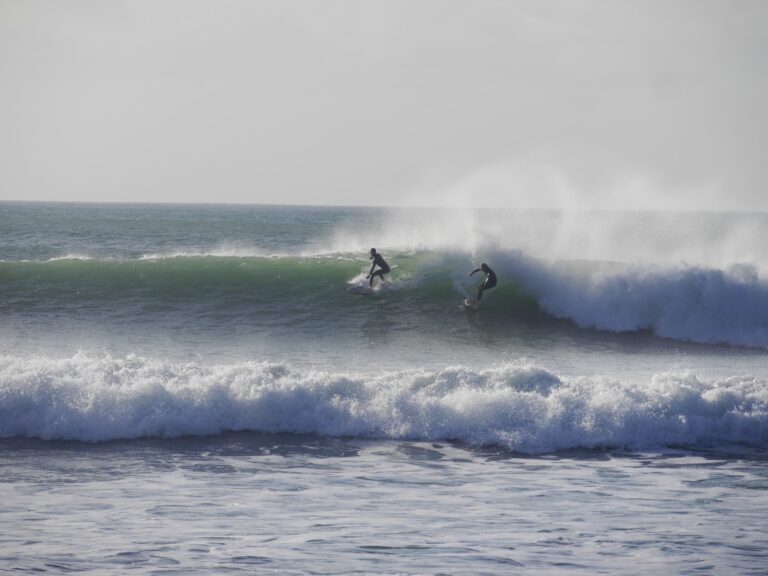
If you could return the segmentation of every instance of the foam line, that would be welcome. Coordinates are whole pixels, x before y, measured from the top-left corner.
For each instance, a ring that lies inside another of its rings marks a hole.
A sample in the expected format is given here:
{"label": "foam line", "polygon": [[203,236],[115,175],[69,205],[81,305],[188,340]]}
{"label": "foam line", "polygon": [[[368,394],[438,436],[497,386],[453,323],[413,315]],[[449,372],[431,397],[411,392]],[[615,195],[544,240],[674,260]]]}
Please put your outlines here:
{"label": "foam line", "polygon": [[278,433],[313,433],[322,435],[435,441],[456,440],[478,445],[496,445],[513,451],[540,453],[573,448],[616,447],[642,448],[672,445],[704,445],[739,442],[766,448],[768,439],[768,382],[747,376],[705,382],[690,372],[657,374],[649,381],[631,384],[597,377],[563,378],[537,365],[509,364],[478,371],[455,365],[438,371],[410,370],[383,372],[374,376],[294,369],[287,365],[256,362],[216,365],[171,362],[136,356],[117,358],[81,354],[65,359],[0,356],[0,436],[93,441],[120,439],[212,434],[244,430]]}

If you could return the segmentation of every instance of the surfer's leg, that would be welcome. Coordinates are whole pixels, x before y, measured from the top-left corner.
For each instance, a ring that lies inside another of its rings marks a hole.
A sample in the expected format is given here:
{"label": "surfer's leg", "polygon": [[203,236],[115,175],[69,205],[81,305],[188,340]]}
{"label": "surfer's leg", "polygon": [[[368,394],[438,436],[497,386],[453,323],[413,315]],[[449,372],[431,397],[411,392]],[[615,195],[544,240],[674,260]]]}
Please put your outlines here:
{"label": "surfer's leg", "polygon": [[381,268],[374,272],[371,278],[371,279],[370,283],[372,287],[373,277],[375,276],[379,276],[381,280],[382,284],[385,281],[384,274],[390,272],[389,266],[385,268]]}
{"label": "surfer's leg", "polygon": [[478,288],[477,293],[477,299],[479,302],[482,298],[482,294],[484,290],[493,289],[496,285],[496,283],[490,284],[490,286],[486,278],[486,281]]}

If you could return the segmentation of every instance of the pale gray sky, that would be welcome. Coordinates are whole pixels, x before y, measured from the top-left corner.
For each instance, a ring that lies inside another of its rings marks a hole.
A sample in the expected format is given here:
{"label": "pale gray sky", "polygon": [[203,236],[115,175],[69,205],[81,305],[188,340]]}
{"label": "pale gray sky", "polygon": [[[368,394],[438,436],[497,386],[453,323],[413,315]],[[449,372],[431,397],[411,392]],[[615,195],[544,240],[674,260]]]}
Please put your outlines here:
{"label": "pale gray sky", "polygon": [[142,201],[402,205],[476,205],[768,210],[768,2],[762,0],[680,1],[300,0],[0,0],[0,200]]}

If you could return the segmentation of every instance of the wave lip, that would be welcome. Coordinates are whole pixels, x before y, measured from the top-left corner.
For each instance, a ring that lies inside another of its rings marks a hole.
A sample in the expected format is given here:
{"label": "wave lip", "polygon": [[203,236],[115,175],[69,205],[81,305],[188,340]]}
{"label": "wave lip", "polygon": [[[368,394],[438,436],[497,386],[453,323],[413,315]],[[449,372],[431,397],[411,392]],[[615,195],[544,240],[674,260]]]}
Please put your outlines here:
{"label": "wave lip", "polygon": [[552,277],[543,285],[536,286],[533,291],[542,308],[553,316],[570,319],[581,327],[619,332],[626,331],[649,330],[661,337],[707,344],[727,344],[768,349],[768,285],[760,281],[756,271],[736,267],[729,271],[695,268],[655,269],[632,267],[622,272],[591,277],[585,280],[571,278],[561,283]]}
{"label": "wave lip", "polygon": [[134,356],[119,358],[77,355],[69,359],[0,357],[0,436],[96,442],[118,439],[204,435],[246,430],[273,433],[310,433],[333,436],[440,441],[451,440],[477,445],[495,445],[514,451],[536,454],[572,448],[622,447],[645,448],[672,445],[708,445],[722,443],[740,443],[768,447],[768,383],[757,378],[735,377],[708,383],[689,373],[663,373],[642,384],[629,384],[598,378],[564,379],[540,367],[523,364],[508,364],[481,371],[456,366],[437,371],[412,370],[383,372],[373,377],[312,370],[295,370],[286,365],[257,362],[207,366],[195,363],[176,363]]}

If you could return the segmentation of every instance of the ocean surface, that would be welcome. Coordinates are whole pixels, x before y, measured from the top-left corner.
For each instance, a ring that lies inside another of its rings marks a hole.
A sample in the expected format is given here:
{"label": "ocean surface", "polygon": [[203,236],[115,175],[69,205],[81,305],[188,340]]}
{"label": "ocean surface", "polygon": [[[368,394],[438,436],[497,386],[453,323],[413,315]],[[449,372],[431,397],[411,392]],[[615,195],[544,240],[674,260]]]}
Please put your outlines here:
{"label": "ocean surface", "polygon": [[[202,205],[20,203],[0,203],[0,573],[171,574],[768,574],[768,214],[509,211]],[[500,279],[476,311],[463,305],[483,278],[467,275],[485,261]],[[371,246],[382,254],[393,270],[367,294],[354,293],[366,284]]]}

